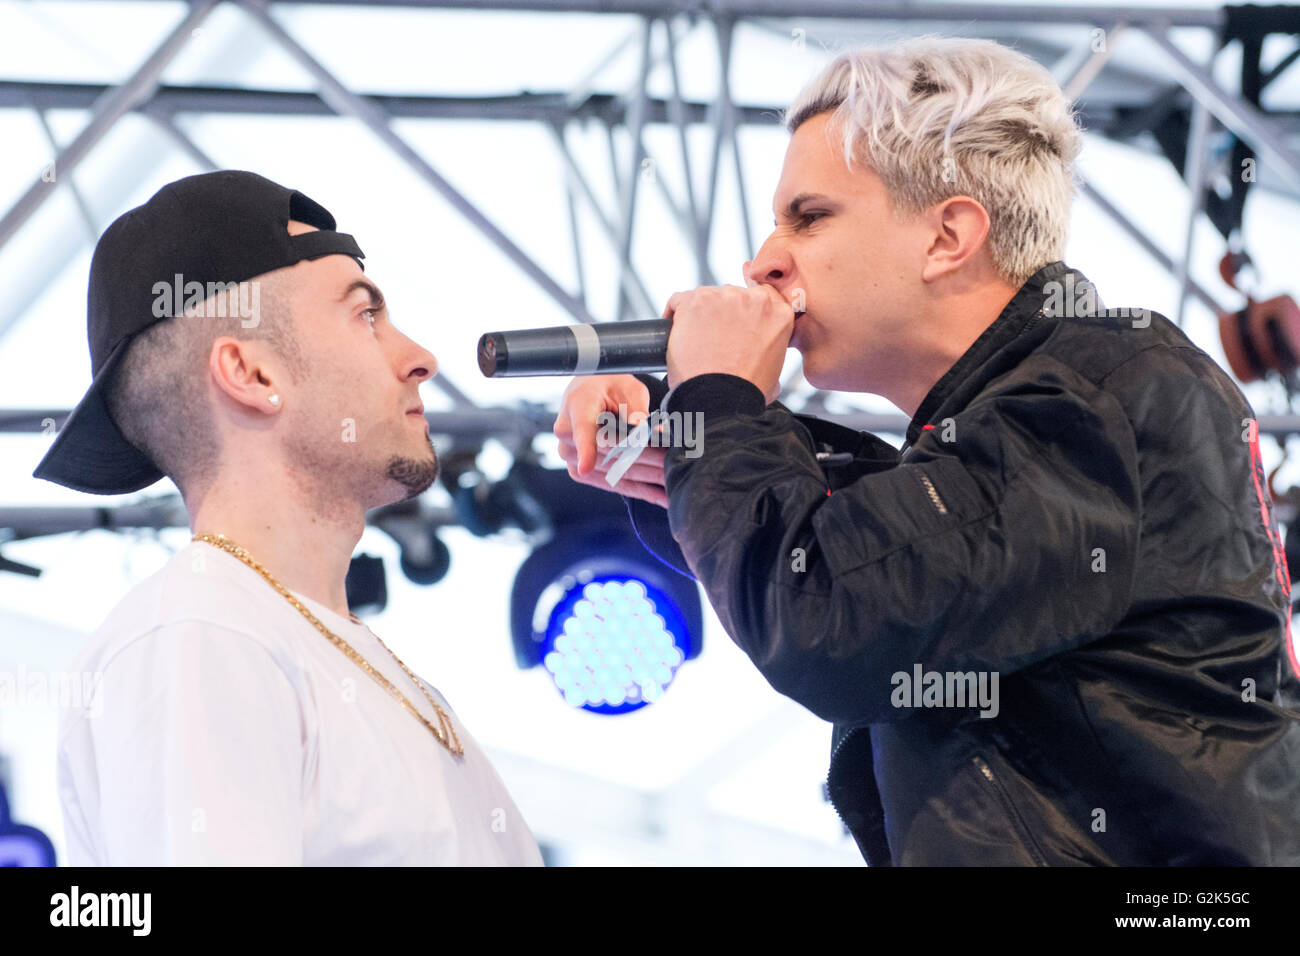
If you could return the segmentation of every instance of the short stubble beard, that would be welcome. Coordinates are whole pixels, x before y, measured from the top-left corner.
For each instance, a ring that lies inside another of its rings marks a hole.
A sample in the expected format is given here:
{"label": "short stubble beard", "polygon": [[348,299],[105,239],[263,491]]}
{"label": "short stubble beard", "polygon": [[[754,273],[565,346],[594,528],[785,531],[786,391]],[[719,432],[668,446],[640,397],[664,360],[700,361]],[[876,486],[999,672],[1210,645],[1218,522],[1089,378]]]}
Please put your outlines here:
{"label": "short stubble beard", "polygon": [[429,458],[415,458],[395,456],[389,459],[386,469],[386,477],[406,487],[407,493],[403,500],[408,500],[417,496],[429,488],[439,476],[440,466],[435,448],[430,437],[429,442]]}

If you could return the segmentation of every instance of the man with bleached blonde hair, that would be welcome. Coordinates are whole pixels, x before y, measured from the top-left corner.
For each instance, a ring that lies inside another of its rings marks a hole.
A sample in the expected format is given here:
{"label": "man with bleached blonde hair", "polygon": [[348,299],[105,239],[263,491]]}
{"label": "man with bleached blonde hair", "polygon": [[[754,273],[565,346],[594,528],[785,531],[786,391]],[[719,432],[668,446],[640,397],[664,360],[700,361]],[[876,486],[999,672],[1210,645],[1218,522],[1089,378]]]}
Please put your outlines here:
{"label": "man with bleached blonde hair", "polygon": [[[695,454],[661,437],[618,482],[643,542],[701,582],[724,627],[773,687],[834,724],[828,793],[869,865],[1151,865],[1300,863],[1300,730],[1289,577],[1262,470],[1251,408],[1234,383],[1170,321],[1150,310],[1104,309],[1091,282],[1063,261],[1080,135],[1066,98],[1042,66],[989,40],[928,38],[837,55],[786,111],[790,141],[774,197],[775,229],[743,272],[746,283],[676,292],[663,312],[673,320],[665,384],[643,375],[576,378],[554,426],[573,478],[607,488],[596,418],[607,411],[701,416]],[[901,451],[872,435],[788,410],[776,400],[787,347],[800,350],[805,377],[817,387],[882,394],[912,418]]]}

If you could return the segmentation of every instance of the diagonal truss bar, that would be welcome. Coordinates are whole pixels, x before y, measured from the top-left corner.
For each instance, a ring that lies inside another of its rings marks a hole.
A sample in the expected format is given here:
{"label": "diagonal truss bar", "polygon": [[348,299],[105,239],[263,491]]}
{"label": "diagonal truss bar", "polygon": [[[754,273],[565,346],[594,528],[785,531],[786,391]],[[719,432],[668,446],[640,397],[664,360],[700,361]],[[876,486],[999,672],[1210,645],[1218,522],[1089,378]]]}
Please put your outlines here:
{"label": "diagonal truss bar", "polygon": [[[554,124],[549,126],[566,170],[566,180],[571,190],[575,187],[586,202],[605,236],[618,255],[620,251],[618,232],[605,213],[593,192],[587,178],[582,172],[568,147],[562,127]],[[640,276],[625,258],[619,273],[626,295],[638,301],[641,307],[655,312],[652,300]]]}
{"label": "diagonal truss bar", "polygon": [[665,50],[671,85],[671,98],[668,104],[669,117],[677,130],[687,202],[686,212],[689,217],[685,222],[689,225],[688,240],[692,242],[697,258],[697,271],[703,284],[713,284],[712,274],[706,259],[700,259],[699,228],[700,214],[695,192],[694,177],[694,166],[690,158],[687,125],[679,74],[677,51],[677,40],[670,20],[665,20],[667,45]]}
{"label": "diagonal truss bar", "polygon": [[[1171,273],[1177,272],[1177,264],[1174,259],[1162,250],[1120,210],[1103,195],[1087,180],[1080,176],[1080,191],[1092,201],[1139,244],[1145,252]],[[1217,314],[1225,311],[1209,293],[1189,276],[1187,280],[1188,291],[1199,299],[1208,309]]]}
{"label": "diagonal truss bar", "polygon": [[[1208,114],[1198,100],[1194,105],[1192,134],[1189,145],[1188,181],[1191,188],[1192,201],[1183,257],[1175,262],[1152,242],[1116,207],[1098,192],[1087,180],[1080,177],[1082,191],[1104,212],[1134,238],[1146,252],[1175,274],[1180,289],[1175,323],[1182,327],[1187,296],[1194,291],[1213,313],[1222,311],[1214,301],[1191,277],[1190,270],[1192,239],[1197,215],[1200,211],[1201,185],[1204,177],[1202,160],[1207,132]],[[1073,103],[1099,74],[1113,54],[1116,41],[1128,26],[1120,20],[1104,35],[1100,50],[1093,48],[1090,55],[1085,54],[1077,67],[1069,67],[1070,78],[1062,90]],[[1068,65],[1068,58],[1057,66],[1064,71]]]}
{"label": "diagonal truss bar", "polygon": [[149,99],[158,87],[161,74],[190,38],[194,29],[203,22],[220,0],[195,0],[179,23],[131,77],[119,86],[111,88],[95,104],[91,118],[81,132],[54,159],[54,183],[48,183],[38,178],[28,190],[0,220],[0,249],[4,246],[40,208],[57,187],[61,177],[67,179],[121,117]]}
{"label": "diagonal truss bar", "polygon": [[1062,84],[1063,93],[1071,101],[1077,100],[1080,96],[1105,67],[1111,58],[1118,38],[1128,26],[1122,21],[1103,34],[1101,48],[1090,50],[1077,69],[1073,70],[1068,81]]}
{"label": "diagonal truss bar", "polygon": [[1179,285],[1178,301],[1175,322],[1180,328],[1184,325],[1185,312],[1191,279],[1192,260],[1196,228],[1202,210],[1205,193],[1205,172],[1207,165],[1208,140],[1211,130],[1211,117],[1207,108],[1201,101],[1195,101],[1192,105],[1185,169],[1185,176],[1189,192],[1183,253],[1178,261],[1175,275]]}
{"label": "diagonal truss bar", "polygon": [[[665,65],[668,69],[672,92],[671,98],[665,102],[649,96],[647,89],[642,93],[643,123],[671,122],[677,129],[685,180],[687,207],[683,209],[662,177],[656,175],[653,180],[669,210],[697,258],[697,268],[702,284],[713,284],[714,280],[707,261],[699,262],[701,214],[696,197],[693,167],[689,154],[686,126],[705,111],[699,104],[686,105],[682,97],[677,59],[677,44],[695,28],[699,19],[691,17],[680,34],[674,26],[675,10],[668,10],[662,18],[666,42],[662,52],[651,52],[649,71]],[[613,52],[597,69],[585,77],[578,90],[568,96],[566,102],[574,106],[592,107],[602,99],[601,95],[591,93],[589,87],[596,74],[608,67],[615,58]],[[623,123],[630,124],[630,101],[643,87],[639,81],[613,98],[621,109]],[[771,116],[756,116],[754,112],[746,111],[745,122],[771,123]],[[615,184],[621,183],[613,150],[612,129],[606,129],[610,136],[611,159],[615,166]],[[642,142],[643,156],[653,162],[655,170],[662,167]],[[630,35],[614,53],[622,52],[633,40]],[[713,123],[714,107],[710,105],[708,122]],[[651,308],[651,315],[658,311]]]}
{"label": "diagonal truss bar", "polygon": [[[680,205],[670,189],[664,176],[655,175],[653,180],[669,212],[682,234],[684,241],[689,244],[693,252],[696,245],[696,229],[694,221],[689,211]],[[653,164],[656,171],[664,168],[662,163],[657,160],[653,151],[646,147],[645,155]],[[711,280],[700,284],[713,284]]]}
{"label": "diagonal truss bar", "polygon": [[[583,304],[558,284],[483,213],[391,128],[388,115],[373,103],[350,91],[274,20],[261,0],[235,0],[265,31],[321,84],[320,95],[337,113],[357,119],[480,231],[548,295],[577,320],[588,323],[594,321]],[[432,381],[445,389],[448,383],[438,375]]]}
{"label": "diagonal truss bar", "polygon": [[735,104],[732,97],[730,79],[731,54],[733,49],[735,24],[731,21],[720,21],[716,35],[719,61],[719,99],[721,107],[722,126],[734,161],[737,192],[744,248],[747,260],[754,257],[753,238],[742,160],[738,139],[738,123]]}
{"label": "diagonal truss bar", "polygon": [[1267,152],[1294,177],[1300,180],[1300,155],[1290,147],[1281,131],[1270,117],[1249,103],[1224,91],[1209,72],[1191,60],[1169,37],[1166,29],[1145,28],[1144,32],[1166,53],[1178,81],[1227,128],[1260,151]]}
{"label": "diagonal truss bar", "polygon": [[[698,244],[697,255],[700,262],[707,263],[709,259],[709,248],[717,196],[717,183],[728,115],[728,111],[722,92],[729,87],[725,63],[729,61],[729,53],[720,67],[719,93],[709,105],[709,121],[713,128],[714,136],[711,149],[708,178],[706,186],[706,200],[700,211],[700,219],[697,225]],[[717,43],[720,54],[723,49],[729,50],[732,37],[732,27],[731,22],[720,18],[714,21]]]}
{"label": "diagonal truss bar", "polygon": [[1300,44],[1296,47],[1272,68],[1269,71],[1261,80],[1261,87],[1266,87],[1287,71],[1290,66],[1300,59]]}
{"label": "diagonal truss bar", "polygon": [[[589,302],[585,270],[583,260],[582,237],[578,217],[574,178],[572,172],[566,170],[565,195],[576,279],[578,288],[578,298],[586,308]],[[559,134],[563,139],[563,132]]]}
{"label": "diagonal truss bar", "polygon": [[[70,173],[65,173],[68,188],[72,194],[79,213],[86,227],[89,239],[92,243],[97,240],[99,234],[93,215],[82,191],[78,186]],[[59,143],[55,135],[44,110],[36,109],[35,114],[50,146],[52,153],[56,155],[59,151]]]}
{"label": "diagonal truss bar", "polygon": [[620,278],[615,313],[618,320],[625,319],[628,307],[628,298],[624,291],[623,278],[630,265],[638,186],[642,176],[642,160],[644,156],[643,132],[647,110],[648,84],[652,60],[651,45],[654,19],[645,19],[641,25],[639,74],[635,92],[631,95],[627,123],[630,139],[630,155],[627,172],[621,184],[618,256]]}
{"label": "diagonal truss bar", "polygon": [[173,116],[167,112],[158,108],[153,103],[143,109],[146,116],[179,148],[198,166],[206,172],[215,171],[221,167],[187,135],[177,124]]}
{"label": "diagonal truss bar", "polygon": [[623,39],[607,52],[605,56],[581,78],[565,96],[565,103],[568,108],[574,109],[591,96],[596,82],[600,75],[637,41],[641,34],[641,27],[631,30]]}

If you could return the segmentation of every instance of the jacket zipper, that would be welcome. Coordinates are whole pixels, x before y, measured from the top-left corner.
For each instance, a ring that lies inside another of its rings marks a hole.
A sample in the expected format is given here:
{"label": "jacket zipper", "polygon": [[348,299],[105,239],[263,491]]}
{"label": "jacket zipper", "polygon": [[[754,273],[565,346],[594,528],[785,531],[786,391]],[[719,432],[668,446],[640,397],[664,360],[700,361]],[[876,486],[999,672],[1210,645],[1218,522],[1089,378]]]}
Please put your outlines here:
{"label": "jacket zipper", "polygon": [[835,764],[835,758],[851,737],[865,729],[865,725],[850,729],[833,749],[829,763],[826,781],[826,793],[831,804],[845,829],[852,830],[844,818],[837,804],[830,786],[830,776]]}
{"label": "jacket zipper", "polygon": [[[1012,820],[1013,825],[1027,849],[1038,865],[1047,865],[1046,860],[1037,848],[1036,843],[1029,837],[1026,827],[998,782],[996,781],[988,764],[976,755],[973,760],[980,775],[993,786],[1000,802]],[[826,782],[826,790],[829,801],[845,829],[851,829],[840,810],[830,787],[830,770],[834,768],[835,759],[839,752],[854,735],[865,728],[856,727],[849,730],[832,751]],[[947,515],[948,511],[929,477],[923,471],[917,470],[928,497],[941,515]],[[1022,333],[1028,330],[1046,314],[1041,307],[1022,328]],[[900,462],[907,452],[909,447],[906,442],[900,455]]]}
{"label": "jacket zipper", "polygon": [[1012,824],[1025,849],[1035,861],[1035,865],[1044,866],[1049,865],[1030,834],[1022,818],[1014,806],[1005,790],[995,778],[990,766],[978,755],[973,755],[972,760],[979,775],[989,783]]}
{"label": "jacket zipper", "polygon": [[919,477],[931,501],[934,505],[940,515],[948,515],[948,510],[939,495],[933,484],[927,475],[922,471],[917,471]]}

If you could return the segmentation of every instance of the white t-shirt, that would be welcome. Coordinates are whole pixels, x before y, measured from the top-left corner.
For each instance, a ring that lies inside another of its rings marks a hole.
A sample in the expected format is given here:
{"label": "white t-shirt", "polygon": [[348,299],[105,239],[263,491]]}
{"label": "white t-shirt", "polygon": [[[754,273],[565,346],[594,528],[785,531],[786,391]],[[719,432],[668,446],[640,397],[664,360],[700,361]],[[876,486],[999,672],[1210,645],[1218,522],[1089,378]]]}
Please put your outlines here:
{"label": "white t-shirt", "polygon": [[[126,595],[76,655],[71,671],[99,676],[98,692],[82,707],[60,710],[58,781],[70,865],[542,865],[538,845],[497,773],[440,692],[423,682],[453,723],[466,753],[454,758],[415,717],[255,572],[232,555],[204,542],[192,542]],[[428,700],[370,631],[299,593],[290,592],[397,687],[436,728],[439,721]]]}

